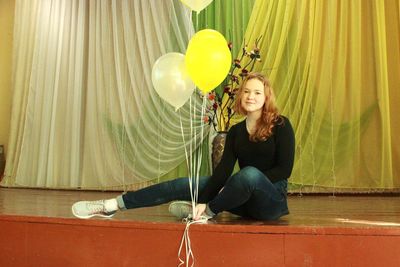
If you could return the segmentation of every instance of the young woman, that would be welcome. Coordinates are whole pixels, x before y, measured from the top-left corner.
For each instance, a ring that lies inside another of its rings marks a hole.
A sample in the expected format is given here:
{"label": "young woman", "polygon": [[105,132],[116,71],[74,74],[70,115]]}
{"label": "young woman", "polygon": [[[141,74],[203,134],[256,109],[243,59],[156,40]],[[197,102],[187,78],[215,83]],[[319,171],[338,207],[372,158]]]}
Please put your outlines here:
{"label": "young woman", "polygon": [[[275,220],[289,213],[287,203],[287,180],[290,176],[293,167],[295,142],[294,134],[291,124],[287,118],[279,114],[275,101],[275,97],[269,81],[260,73],[250,73],[243,82],[238,91],[235,106],[235,111],[246,116],[245,120],[231,127],[227,135],[224,152],[221,160],[211,177],[199,177],[199,204],[195,207],[194,220],[203,219],[208,219],[223,211],[227,211],[240,216],[262,220]],[[111,217],[116,211],[157,205],[176,200],[182,200],[170,203],[169,211],[180,219],[192,215],[191,197],[188,178],[179,178],[121,195],[114,199],[93,201],[82,201],[75,203],[72,207],[73,214],[80,218],[89,218],[94,216]],[[233,169],[237,160],[241,170],[232,176]]]}

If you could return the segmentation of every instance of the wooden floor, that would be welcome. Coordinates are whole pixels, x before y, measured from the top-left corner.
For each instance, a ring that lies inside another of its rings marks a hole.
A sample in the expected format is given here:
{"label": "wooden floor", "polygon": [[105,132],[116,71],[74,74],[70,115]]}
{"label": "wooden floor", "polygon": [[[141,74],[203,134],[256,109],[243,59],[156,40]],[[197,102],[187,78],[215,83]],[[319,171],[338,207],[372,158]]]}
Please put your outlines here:
{"label": "wooden floor", "polygon": [[[308,195],[299,196],[295,195],[288,198],[290,214],[274,222],[269,222],[248,220],[226,213],[220,215],[213,219],[212,223],[224,225],[238,225],[242,224],[259,225],[271,225],[325,227],[341,227],[362,228],[366,227],[387,228],[400,227],[400,196],[339,196],[316,196]],[[75,202],[81,200],[95,200],[115,197],[119,193],[111,192],[75,191],[49,190],[0,188],[0,215],[7,215],[32,216],[45,217],[74,218],[71,212],[71,205]],[[165,204],[157,207],[143,208],[118,213],[111,219],[115,221],[131,221],[181,223],[168,213],[168,206]]]}
{"label": "wooden floor", "polygon": [[[193,245],[196,249],[198,266],[400,266],[400,196],[367,196],[290,196],[288,200],[289,204],[290,214],[277,221],[258,221],[248,220],[226,213],[222,213],[207,224],[193,226]],[[76,247],[87,252],[95,258],[96,252],[86,246],[97,246],[86,240],[91,239],[97,242],[109,233],[115,237],[109,244],[119,244],[129,237],[129,240],[140,240],[141,244],[148,242],[152,252],[156,249],[161,257],[175,258],[171,262],[144,255],[149,250],[130,244],[139,252],[128,261],[124,260],[115,265],[115,260],[97,262],[90,258],[85,258],[81,266],[96,266],[127,266],[132,263],[136,266],[176,266],[177,250],[185,225],[169,214],[167,205],[119,212],[111,219],[99,219],[81,220],[74,217],[71,212],[71,205],[78,200],[94,200],[115,197],[118,193],[112,192],[68,191],[0,188],[0,246],[5,249],[0,249],[0,266],[72,266],[77,266],[76,261],[60,265],[59,259],[65,254],[57,250],[48,253],[38,248],[42,245],[57,244],[63,236],[78,238],[88,233],[88,229],[103,229],[88,234],[84,243]],[[262,257],[251,257],[255,252],[238,253],[244,249],[242,241],[253,249],[262,248]],[[208,249],[220,251],[218,244],[225,244],[228,248],[225,259],[220,253],[214,257]],[[75,240],[70,240],[63,246],[70,246],[71,257],[81,254],[71,247]],[[54,231],[41,240],[44,229]],[[171,248],[167,248],[162,240],[175,243]],[[118,232],[122,229],[129,229],[132,231]],[[329,260],[330,255],[335,255],[335,259]],[[155,246],[161,246],[159,252]],[[49,253],[53,256],[49,262]],[[358,255],[358,260],[354,259],[354,255]],[[38,247],[32,250],[29,246]],[[18,252],[12,249],[20,248]],[[41,262],[46,257],[46,263]],[[27,259],[20,259],[18,255]]]}

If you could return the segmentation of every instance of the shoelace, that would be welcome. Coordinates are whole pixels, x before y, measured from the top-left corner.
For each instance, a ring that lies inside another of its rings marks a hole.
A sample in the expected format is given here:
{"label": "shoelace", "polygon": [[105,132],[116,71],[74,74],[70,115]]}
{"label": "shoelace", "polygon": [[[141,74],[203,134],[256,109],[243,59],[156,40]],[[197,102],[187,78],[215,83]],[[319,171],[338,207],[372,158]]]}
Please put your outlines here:
{"label": "shoelace", "polygon": [[87,209],[92,213],[90,214],[103,213],[105,212],[104,202],[103,200],[100,200],[96,201],[91,201],[86,203],[86,205]]}

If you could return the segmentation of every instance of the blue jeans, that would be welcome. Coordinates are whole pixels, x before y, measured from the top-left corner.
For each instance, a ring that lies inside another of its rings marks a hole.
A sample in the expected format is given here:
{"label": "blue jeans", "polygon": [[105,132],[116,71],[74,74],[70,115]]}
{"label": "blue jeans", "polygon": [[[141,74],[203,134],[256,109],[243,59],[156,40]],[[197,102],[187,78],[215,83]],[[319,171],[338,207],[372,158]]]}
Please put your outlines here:
{"label": "blue jeans", "polygon": [[[216,214],[223,211],[228,211],[234,214],[244,217],[248,217],[260,220],[275,220],[289,213],[287,203],[286,192],[287,194],[287,179],[273,183],[260,171],[256,168],[252,167],[245,167],[228,179],[223,188],[214,199],[208,203],[210,210]],[[129,209],[159,205],[165,203],[175,200],[182,200],[191,201],[189,182],[187,177],[164,182],[135,191],[129,192],[117,198],[119,205],[121,209]],[[210,177],[199,177],[199,195],[205,187]]]}

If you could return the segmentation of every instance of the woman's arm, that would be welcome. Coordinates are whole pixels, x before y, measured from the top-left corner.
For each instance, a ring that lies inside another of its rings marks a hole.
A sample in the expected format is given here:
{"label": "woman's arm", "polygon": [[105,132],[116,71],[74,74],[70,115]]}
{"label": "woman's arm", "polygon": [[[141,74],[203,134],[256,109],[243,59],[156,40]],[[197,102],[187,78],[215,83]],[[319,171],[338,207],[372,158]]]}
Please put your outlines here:
{"label": "woman's arm", "polygon": [[200,194],[198,202],[201,203],[206,203],[213,199],[224,185],[229,176],[232,174],[237,157],[236,156],[234,149],[235,131],[235,127],[232,127],[228,133],[226,138],[224,150],[222,157],[220,162],[215,169],[204,190]]}
{"label": "woman's arm", "polygon": [[265,172],[266,176],[273,182],[280,180],[289,178],[291,174],[293,167],[295,151],[295,137],[293,129],[290,122],[287,118],[283,117],[284,121],[283,125],[277,125],[275,132],[276,152],[275,158],[276,162],[275,166],[271,169]]}

